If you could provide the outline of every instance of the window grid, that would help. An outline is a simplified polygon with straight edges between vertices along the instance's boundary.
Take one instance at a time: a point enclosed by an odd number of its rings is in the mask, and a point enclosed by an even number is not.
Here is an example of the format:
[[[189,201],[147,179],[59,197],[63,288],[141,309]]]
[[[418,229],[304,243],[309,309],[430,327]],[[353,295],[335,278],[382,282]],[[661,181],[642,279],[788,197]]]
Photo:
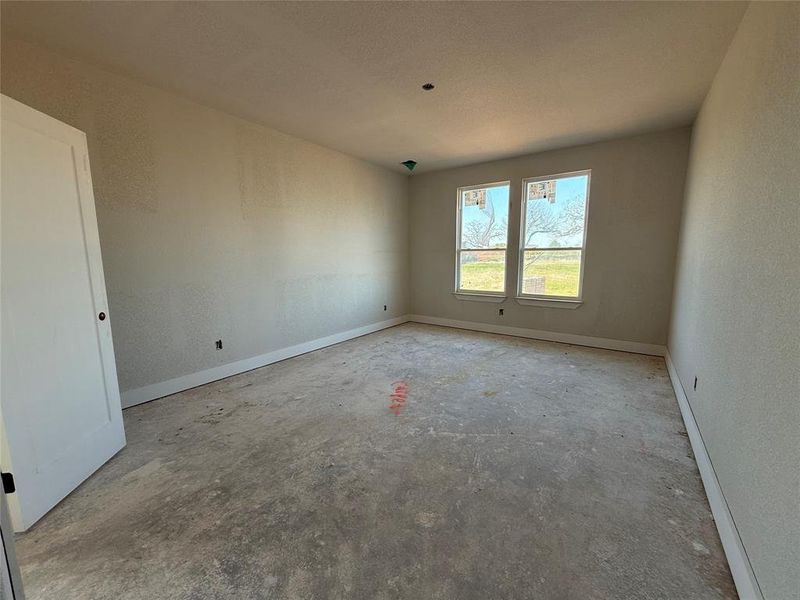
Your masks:
[[[505,280],[507,276],[508,264],[508,232],[507,229],[505,243],[502,247],[482,248],[462,248],[463,204],[462,196],[466,192],[476,190],[488,190],[494,188],[509,187],[508,202],[509,215],[511,206],[510,197],[510,180],[491,183],[460,187],[457,190],[456,246],[455,261],[455,293],[501,296],[505,296],[506,292]],[[463,288],[461,278],[462,254],[467,252],[503,253],[503,283],[502,290],[484,290],[472,288]]]
[[[517,269],[517,297],[538,300],[573,301],[582,302],[583,292],[583,281],[585,262],[584,258],[586,246],[591,176],[591,169],[545,176],[522,179],[520,211],[519,263]],[[586,176],[586,188],[585,195],[582,245],[566,247],[539,247],[527,245],[526,232],[528,205],[528,187],[530,183]],[[534,251],[542,253],[553,252],[579,252],[578,292],[576,296],[567,296],[542,293],[538,294],[524,293],[525,265],[526,252]]]

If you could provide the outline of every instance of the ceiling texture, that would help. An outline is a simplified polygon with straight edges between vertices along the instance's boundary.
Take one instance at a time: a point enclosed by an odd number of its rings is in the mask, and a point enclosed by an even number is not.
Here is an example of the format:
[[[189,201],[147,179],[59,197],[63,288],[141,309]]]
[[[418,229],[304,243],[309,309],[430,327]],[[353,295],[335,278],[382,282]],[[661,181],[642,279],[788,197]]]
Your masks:
[[[401,160],[418,160],[418,171],[428,171],[687,124],[693,120],[745,10],[746,2],[369,2],[2,2],[2,35],[16,37],[189,98],[197,102],[402,172]],[[421,84],[434,82],[433,91],[422,91]]]

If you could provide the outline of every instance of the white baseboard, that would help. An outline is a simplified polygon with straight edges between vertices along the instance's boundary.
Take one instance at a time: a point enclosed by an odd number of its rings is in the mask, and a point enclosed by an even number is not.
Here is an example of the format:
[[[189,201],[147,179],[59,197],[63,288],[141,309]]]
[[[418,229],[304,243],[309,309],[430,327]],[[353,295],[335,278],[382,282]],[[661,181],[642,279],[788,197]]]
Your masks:
[[[126,408],[228,377],[261,367],[371,333],[407,322],[409,317],[405,316],[390,319],[313,340],[260,355],[157,383],[126,391],[121,394],[122,407]]]
[[[664,346],[659,345],[513,327],[412,314],[383,321],[320,338],[250,358],[121,393],[123,409],[129,407],[251,370],[410,321],[420,323],[555,342],[665,357],[668,371],[721,540],[739,596],[743,600],[763,600],[762,594],[724,496],[687,398],[668,351]]]
[[[740,600],[763,600],[763,596],[724,495],[715,472],[710,458],[684,389],[668,351],[665,354],[666,364],[687,432],[715,522]]]
[[[660,345],[579,335],[481,323],[477,322],[456,320],[412,314],[408,316],[410,321],[415,322],[490,333],[584,346],[657,356],[664,356],[666,348]]]
[[[157,383],[126,391],[121,394],[122,407],[126,408],[261,367],[296,356],[410,321],[429,324],[535,339],[659,356],[664,356],[664,347],[657,345],[527,329],[417,315],[405,315],[277,350],[268,353]]]

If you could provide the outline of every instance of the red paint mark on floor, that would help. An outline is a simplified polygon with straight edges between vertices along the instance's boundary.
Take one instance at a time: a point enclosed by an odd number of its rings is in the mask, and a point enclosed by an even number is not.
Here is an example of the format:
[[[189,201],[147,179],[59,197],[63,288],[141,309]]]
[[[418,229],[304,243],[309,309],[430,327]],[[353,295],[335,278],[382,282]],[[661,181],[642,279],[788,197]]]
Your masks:
[[[408,385],[404,382],[395,382],[393,385],[393,392],[390,396],[391,403],[389,408],[397,417],[405,406],[408,394]]]

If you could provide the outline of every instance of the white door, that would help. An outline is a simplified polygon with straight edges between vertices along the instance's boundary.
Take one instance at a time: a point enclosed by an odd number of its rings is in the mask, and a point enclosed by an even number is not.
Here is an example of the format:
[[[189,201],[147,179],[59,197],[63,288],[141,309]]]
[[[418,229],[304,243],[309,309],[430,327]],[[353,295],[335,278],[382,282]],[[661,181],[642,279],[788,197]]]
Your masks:
[[[15,476],[17,492],[7,497],[15,531],[27,529],[125,445],[125,440],[85,134],[3,95],[0,106],[0,301],[0,405],[5,435],[1,468]]]

